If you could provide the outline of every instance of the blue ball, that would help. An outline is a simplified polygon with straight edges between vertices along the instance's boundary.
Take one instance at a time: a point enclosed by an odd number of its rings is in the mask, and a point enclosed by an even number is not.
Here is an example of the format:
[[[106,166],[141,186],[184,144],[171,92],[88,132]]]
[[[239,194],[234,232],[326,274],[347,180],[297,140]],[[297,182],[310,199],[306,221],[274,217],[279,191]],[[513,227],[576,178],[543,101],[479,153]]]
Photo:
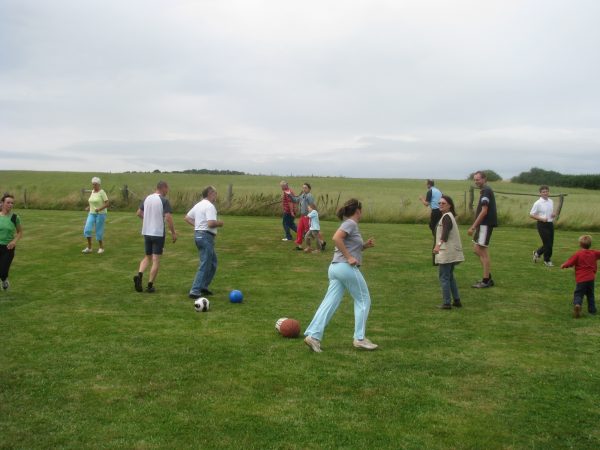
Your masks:
[[[229,295],[229,298],[232,303],[241,303],[243,300],[243,295],[241,291],[237,290],[232,290]]]

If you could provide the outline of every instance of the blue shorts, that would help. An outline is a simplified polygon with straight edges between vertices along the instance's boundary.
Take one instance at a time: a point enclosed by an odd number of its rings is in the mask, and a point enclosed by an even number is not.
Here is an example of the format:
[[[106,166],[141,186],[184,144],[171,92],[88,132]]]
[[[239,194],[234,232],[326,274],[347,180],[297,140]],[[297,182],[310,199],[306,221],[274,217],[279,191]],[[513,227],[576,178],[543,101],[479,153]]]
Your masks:
[[[147,255],[162,255],[165,243],[165,236],[152,236],[144,235],[145,253]]]

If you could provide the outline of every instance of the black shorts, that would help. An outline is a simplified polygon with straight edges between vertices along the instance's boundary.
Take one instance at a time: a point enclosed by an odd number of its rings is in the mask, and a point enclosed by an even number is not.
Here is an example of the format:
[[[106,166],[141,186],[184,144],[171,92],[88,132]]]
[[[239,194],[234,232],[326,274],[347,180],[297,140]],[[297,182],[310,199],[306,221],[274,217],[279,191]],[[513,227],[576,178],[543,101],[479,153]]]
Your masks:
[[[147,255],[162,255],[165,243],[165,236],[152,236],[144,235],[145,253]]]
[[[487,225],[479,225],[476,229],[473,238],[473,243],[474,243],[482,247],[488,247],[491,239],[493,228]]]

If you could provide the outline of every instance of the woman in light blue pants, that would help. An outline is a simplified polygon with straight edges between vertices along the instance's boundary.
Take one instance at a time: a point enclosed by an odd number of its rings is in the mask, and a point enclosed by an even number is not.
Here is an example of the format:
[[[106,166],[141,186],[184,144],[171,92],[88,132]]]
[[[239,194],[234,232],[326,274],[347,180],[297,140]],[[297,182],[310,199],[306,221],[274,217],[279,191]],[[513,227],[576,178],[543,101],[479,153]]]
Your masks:
[[[360,233],[358,226],[362,213],[361,203],[355,199],[351,199],[344,204],[337,213],[339,219],[344,221],[333,236],[335,247],[334,255],[328,271],[329,285],[326,295],[305,332],[305,342],[314,352],[321,352],[320,343],[327,325],[340,304],[346,289],[354,299],[355,324],[354,339],[353,343],[354,347],[368,350],[375,350],[378,346],[365,337],[366,325],[371,303],[368,287],[359,268],[362,263],[362,250],[375,246],[372,238],[364,242]]]

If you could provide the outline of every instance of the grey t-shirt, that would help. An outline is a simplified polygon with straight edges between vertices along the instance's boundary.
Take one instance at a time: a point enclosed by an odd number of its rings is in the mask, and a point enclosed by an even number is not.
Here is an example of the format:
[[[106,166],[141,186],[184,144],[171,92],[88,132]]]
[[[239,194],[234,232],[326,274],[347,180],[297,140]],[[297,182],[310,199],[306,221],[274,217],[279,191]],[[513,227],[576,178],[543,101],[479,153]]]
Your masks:
[[[347,233],[344,243],[347,249],[352,256],[357,259],[358,265],[362,265],[362,260],[363,240],[356,222],[350,219],[346,219],[341,225],[339,229]],[[332,261],[334,263],[342,263],[347,261],[341,251],[336,246]]]

